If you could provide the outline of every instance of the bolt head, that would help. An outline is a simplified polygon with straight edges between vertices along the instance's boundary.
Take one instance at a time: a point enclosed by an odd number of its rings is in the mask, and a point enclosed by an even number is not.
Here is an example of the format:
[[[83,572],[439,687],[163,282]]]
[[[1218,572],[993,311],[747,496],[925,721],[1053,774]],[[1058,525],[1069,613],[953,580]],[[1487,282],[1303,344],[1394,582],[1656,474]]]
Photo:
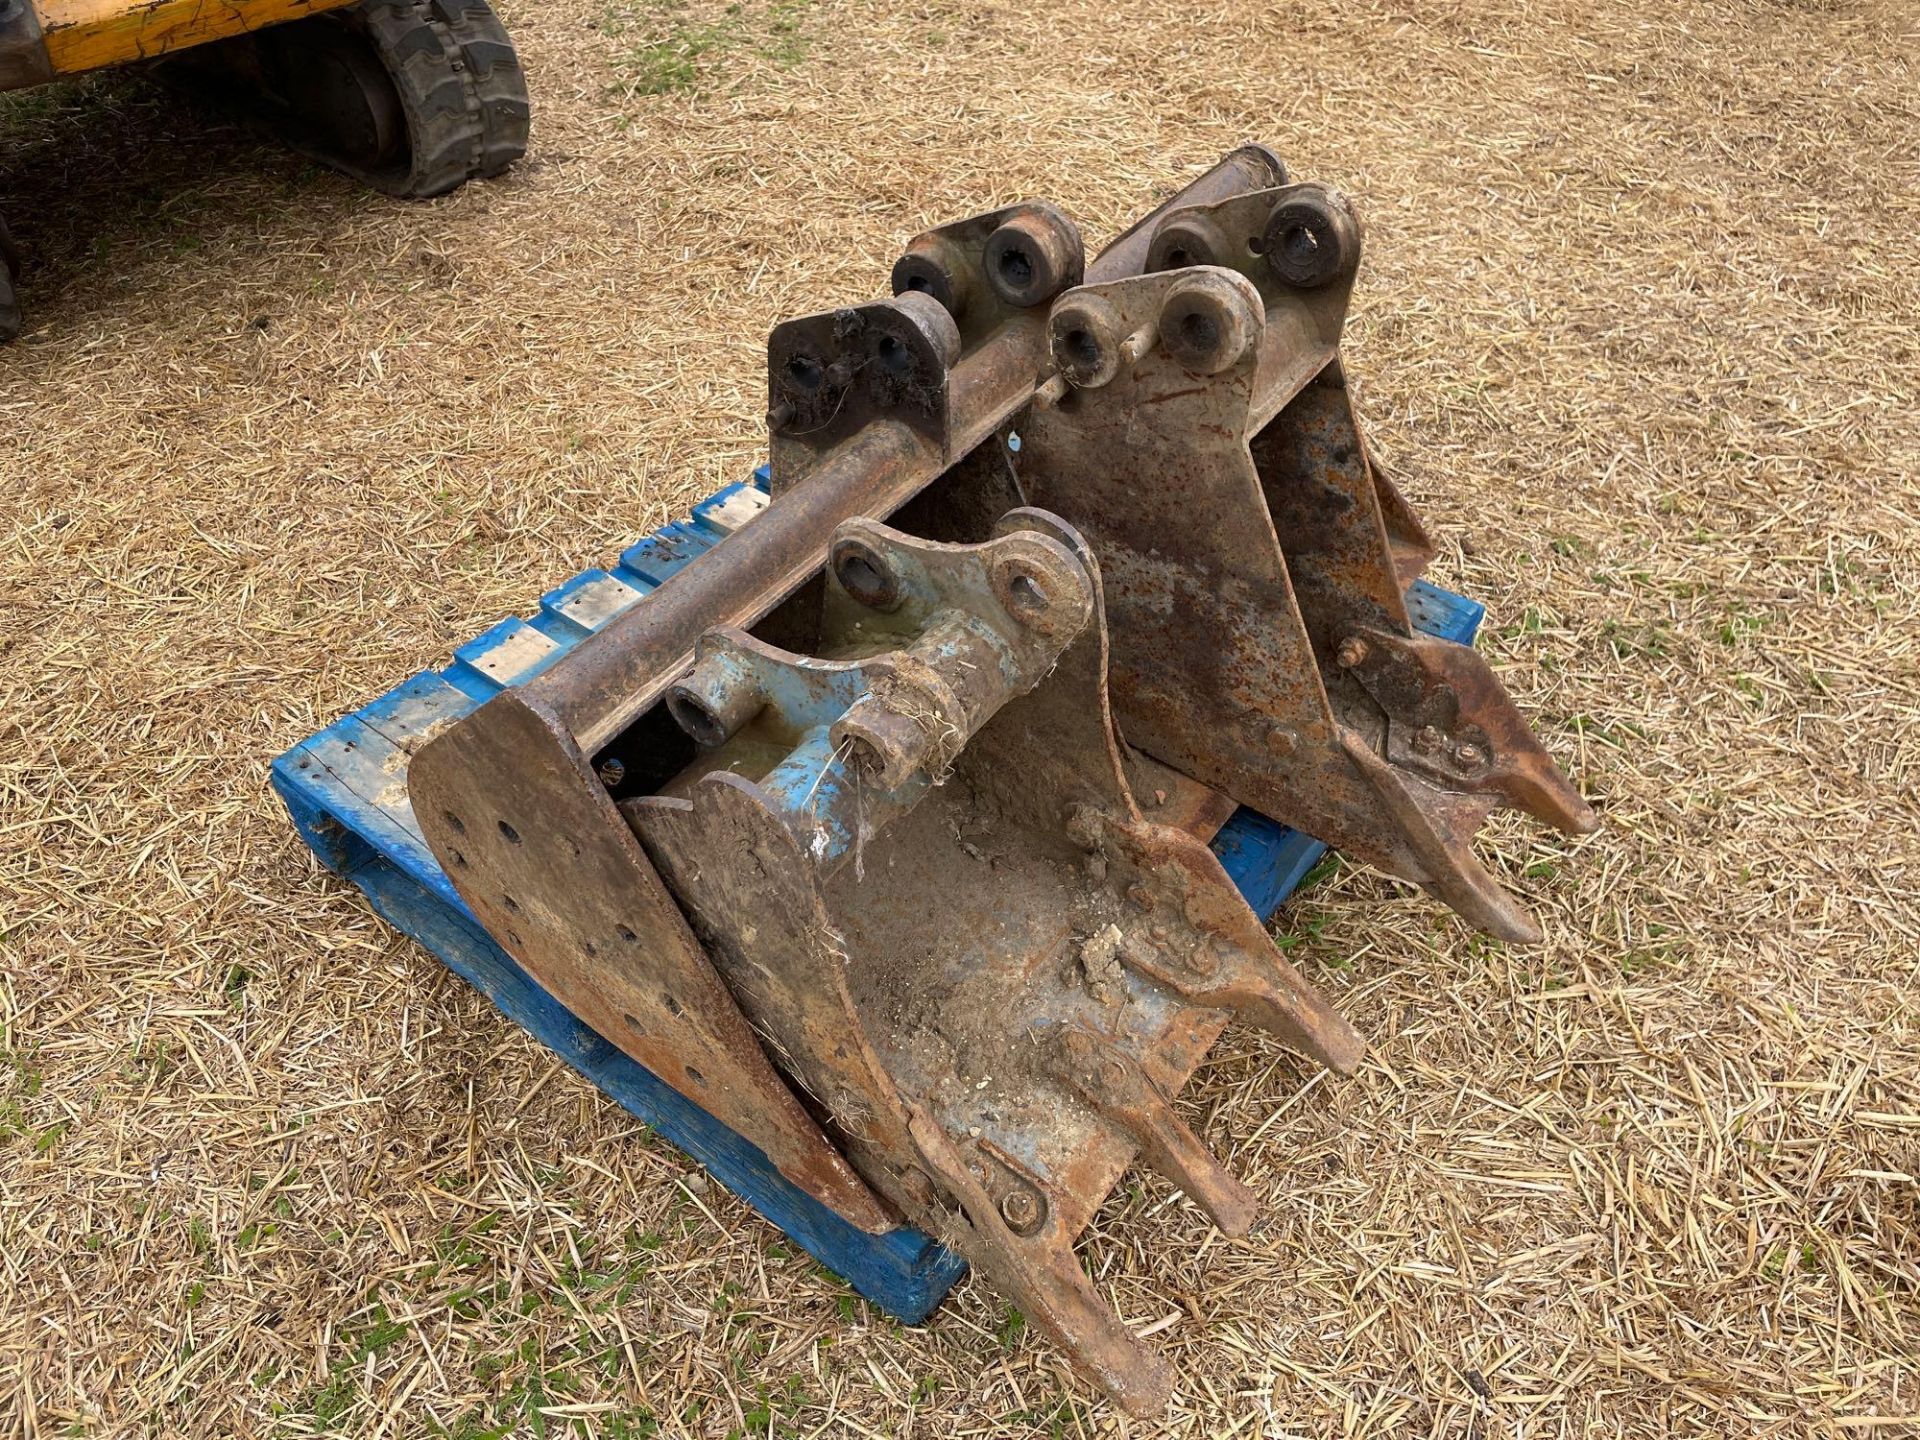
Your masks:
[[[1337,648],[1336,659],[1341,668],[1352,668],[1362,663],[1370,652],[1366,642],[1358,636],[1350,636],[1343,640]]]
[[[1001,1215],[1008,1225],[1017,1232],[1026,1233],[1036,1228],[1044,1217],[1045,1208],[1039,1196],[1031,1190],[1024,1187],[1018,1187],[1007,1192],[1000,1201]]]
[[[1291,756],[1298,747],[1298,736],[1296,731],[1289,726],[1280,725],[1272,728],[1268,733],[1266,739],[1267,748],[1271,754],[1280,757]]]
[[[1201,975],[1210,975],[1218,969],[1219,959],[1213,948],[1206,944],[1200,944],[1187,957],[1188,968]]]
[[[1455,747],[1454,757],[1461,766],[1472,767],[1480,765],[1486,756],[1481,747],[1467,741]]]

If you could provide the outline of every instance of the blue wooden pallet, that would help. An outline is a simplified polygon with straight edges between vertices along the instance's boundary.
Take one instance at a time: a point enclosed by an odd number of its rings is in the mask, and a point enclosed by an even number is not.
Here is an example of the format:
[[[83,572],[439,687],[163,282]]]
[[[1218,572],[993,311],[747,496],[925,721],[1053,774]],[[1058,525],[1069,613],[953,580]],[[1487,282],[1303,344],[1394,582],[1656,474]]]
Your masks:
[[[765,467],[752,480],[728,487],[695,507],[688,521],[670,524],[628,548],[613,567],[583,572],[542,597],[537,615],[506,619],[455,651],[452,665],[421,674],[276,758],[271,777],[301,835],[325,864],[363,889],[377,913],[431,951],[591,1082],[694,1159],[858,1291],[907,1324],[924,1320],[964,1271],[964,1261],[922,1232],[904,1227],[876,1237],[858,1230],[784,1179],[764,1154],[581,1023],[496,945],[455,892],[422,838],[406,792],[408,758],[425,740],[508,686],[521,683],[766,506]],[[1213,841],[1226,871],[1262,918],[1269,917],[1325,854],[1325,845],[1242,808]],[[1421,581],[1407,593],[1419,629],[1470,644],[1485,607]]]

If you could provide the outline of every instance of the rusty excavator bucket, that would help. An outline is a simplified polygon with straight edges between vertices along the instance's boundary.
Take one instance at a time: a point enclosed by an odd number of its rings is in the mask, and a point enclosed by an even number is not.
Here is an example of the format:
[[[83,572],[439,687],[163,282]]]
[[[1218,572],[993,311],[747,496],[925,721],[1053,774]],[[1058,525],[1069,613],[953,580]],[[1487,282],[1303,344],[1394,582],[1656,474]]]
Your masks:
[[[894,298],[785,322],[769,338],[772,501],[761,514],[525,682],[427,742],[410,767],[414,807],[434,852],[476,916],[526,970],[601,1035],[758,1147],[798,1187],[868,1232],[910,1222],[951,1242],[1123,1406],[1147,1414],[1165,1404],[1171,1371],[1103,1302],[1074,1258],[1073,1241],[1136,1159],[1164,1174],[1231,1235],[1248,1231],[1257,1202],[1181,1121],[1171,1101],[1233,1017],[1344,1073],[1360,1061],[1365,1042],[1285,960],[1206,844],[1242,804],[1427,888],[1477,926],[1510,940],[1536,939],[1537,926],[1470,850],[1481,820],[1504,802],[1572,832],[1595,821],[1473,650],[1414,633],[1403,594],[1433,551],[1410,507],[1368,461],[1337,349],[1361,246],[1358,221],[1337,191],[1290,180],[1270,151],[1246,146],[1152,212],[1088,264],[1075,226],[1050,205],[1026,203],[923,233],[893,268]]]

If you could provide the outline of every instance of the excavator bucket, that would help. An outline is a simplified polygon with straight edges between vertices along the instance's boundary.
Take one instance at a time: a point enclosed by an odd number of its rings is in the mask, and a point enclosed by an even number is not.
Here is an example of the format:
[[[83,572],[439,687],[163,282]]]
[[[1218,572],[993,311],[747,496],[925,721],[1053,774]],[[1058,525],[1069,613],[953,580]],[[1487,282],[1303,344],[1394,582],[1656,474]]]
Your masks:
[[[427,742],[411,761],[410,792],[424,835],[472,912],[523,968],[605,1038],[760,1149],[793,1184],[865,1231],[912,1223],[949,1241],[1129,1411],[1158,1411],[1173,1384],[1169,1367],[1110,1311],[1075,1260],[1073,1244],[1117,1180],[1137,1160],[1165,1175],[1232,1236],[1252,1225],[1258,1201],[1180,1120],[1172,1101],[1226,1024],[1243,1019],[1340,1073],[1360,1063],[1365,1041],[1285,960],[1206,843],[1241,803],[1425,887],[1476,925],[1513,940],[1539,930],[1470,850],[1481,820],[1502,803],[1575,831],[1594,819],[1472,650],[1414,633],[1403,594],[1433,550],[1406,502],[1368,461],[1337,349],[1361,242],[1358,221],[1339,193],[1290,180],[1270,151],[1237,150],[1088,263],[1077,228],[1051,205],[1026,203],[923,233],[893,268],[894,298],[785,322],[768,342],[772,503],[625,613]]]

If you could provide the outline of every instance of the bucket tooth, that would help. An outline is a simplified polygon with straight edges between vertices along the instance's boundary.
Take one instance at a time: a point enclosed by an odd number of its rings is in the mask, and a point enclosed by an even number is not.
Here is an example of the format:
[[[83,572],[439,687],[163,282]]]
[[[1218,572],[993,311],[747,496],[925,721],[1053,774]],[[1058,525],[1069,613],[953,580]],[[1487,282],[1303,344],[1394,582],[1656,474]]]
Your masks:
[[[1484,659],[1468,647],[1429,636],[1396,634],[1363,628],[1342,642],[1338,652],[1352,660],[1346,667],[1387,716],[1387,758],[1400,766],[1426,771],[1441,784],[1493,795],[1568,834],[1586,834],[1598,827],[1597,817],[1532,733]]]
[[[1272,957],[1256,960],[1240,947],[1216,939],[1178,956],[1148,944],[1130,944],[1120,951],[1125,965],[1193,1004],[1232,1013],[1294,1049],[1343,1075],[1353,1073],[1366,1052],[1365,1039],[1267,942]]]
[[[1169,1100],[1135,1059],[1118,1046],[1082,1026],[1062,1027],[1051,1042],[1047,1063],[1049,1070],[1107,1121],[1125,1131],[1139,1145],[1142,1159],[1203,1209],[1223,1232],[1237,1238],[1249,1233],[1259,1206],[1252,1192],[1232,1175],[1179,1117]]]
[[[1384,809],[1397,823],[1409,847],[1415,867],[1410,874],[1477,927],[1504,941],[1529,945],[1539,943],[1544,936],[1536,920],[1506,892],[1471,852],[1470,837],[1488,807],[1470,798],[1463,804],[1447,805],[1457,797],[1445,796],[1383,761],[1359,736],[1343,731],[1342,746],[1358,770],[1374,788]],[[1456,824],[1452,817],[1463,810],[1467,821]],[[1426,790],[1425,799],[1416,794],[1416,788]]]
[[[1127,967],[1196,1005],[1236,1014],[1302,1053],[1342,1074],[1353,1073],[1365,1051],[1365,1040],[1280,953],[1258,918],[1254,916],[1210,849],[1176,830],[1146,822],[1112,824],[1106,842],[1110,850],[1177,898],[1179,926],[1161,921],[1172,918],[1149,901],[1144,935],[1136,931],[1119,947],[1119,958]]]
[[[1137,1417],[1153,1417],[1164,1410],[1172,1395],[1172,1371],[1163,1356],[1139,1340],[1095,1291],[1068,1243],[1050,1222],[1029,1236],[1017,1234],[1006,1222],[999,1207],[962,1161],[952,1141],[924,1111],[915,1111],[908,1123],[920,1154],[937,1182],[957,1199],[966,1220],[958,1233],[948,1232],[969,1260],[983,1270],[1035,1325],[1065,1351],[1077,1367]]]

